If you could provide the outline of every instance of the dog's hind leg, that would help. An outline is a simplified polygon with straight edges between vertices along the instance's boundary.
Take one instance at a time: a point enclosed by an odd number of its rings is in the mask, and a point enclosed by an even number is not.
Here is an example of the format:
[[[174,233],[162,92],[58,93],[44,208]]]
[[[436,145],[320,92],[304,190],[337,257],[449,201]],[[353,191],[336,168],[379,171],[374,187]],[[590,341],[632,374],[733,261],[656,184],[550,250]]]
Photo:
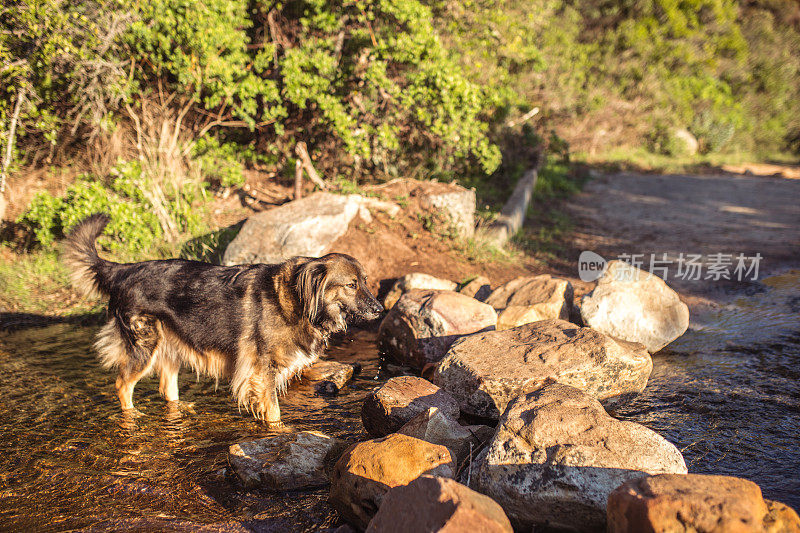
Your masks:
[[[139,380],[149,374],[152,370],[156,359],[155,352],[159,345],[161,338],[158,327],[158,322],[154,317],[144,316],[136,316],[130,319],[129,334],[130,340],[129,345],[130,353],[125,364],[120,365],[119,372],[116,382],[116,387],[120,402],[123,410],[133,410],[133,391]]]
[[[168,355],[162,354],[162,360],[158,363],[159,383],[159,392],[164,397],[167,402],[176,402],[179,400],[178,377],[180,367],[179,363],[168,358]]]

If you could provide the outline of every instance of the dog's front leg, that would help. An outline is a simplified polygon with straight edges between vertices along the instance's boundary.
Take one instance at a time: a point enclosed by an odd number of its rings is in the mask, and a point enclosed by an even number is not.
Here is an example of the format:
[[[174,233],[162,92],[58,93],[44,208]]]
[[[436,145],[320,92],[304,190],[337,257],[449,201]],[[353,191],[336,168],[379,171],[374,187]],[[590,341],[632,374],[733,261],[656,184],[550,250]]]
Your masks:
[[[261,410],[263,414],[263,418],[266,424],[271,427],[283,427],[281,420],[280,407],[278,402],[277,385],[274,374],[268,380],[267,387],[265,388],[262,400]]]

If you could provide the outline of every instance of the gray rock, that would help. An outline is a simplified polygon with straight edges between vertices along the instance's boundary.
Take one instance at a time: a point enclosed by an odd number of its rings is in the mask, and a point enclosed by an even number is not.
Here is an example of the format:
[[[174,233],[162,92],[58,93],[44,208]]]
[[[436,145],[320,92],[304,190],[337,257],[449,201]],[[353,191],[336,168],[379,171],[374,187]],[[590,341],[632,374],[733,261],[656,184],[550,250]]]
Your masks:
[[[430,382],[422,378],[411,376],[398,376],[390,379],[384,384],[370,392],[362,406],[361,417],[365,428],[370,435],[378,437],[390,434],[396,431],[409,421],[433,407],[440,409],[443,414],[453,419],[457,419],[460,413],[457,402],[449,394]]]
[[[485,301],[487,297],[492,293],[490,279],[483,276],[478,276],[459,289],[460,293],[474,298],[480,301]]]
[[[473,465],[470,487],[495,499],[519,529],[529,530],[539,525],[583,531],[604,531],[606,519],[606,505],[609,494],[623,482],[649,475],[665,473],[685,474],[687,470],[682,456],[677,448],[656,433],[638,424],[616,420],[607,414],[598,401],[577,389],[557,383],[515,399],[502,416],[496,433],[488,448]]]
[[[557,318],[568,321],[572,305],[574,292],[571,283],[566,279],[545,275],[517,278],[497,288],[484,301],[498,310],[498,330],[508,329],[540,320]]]
[[[324,254],[335,240],[346,232],[350,223],[362,207],[362,198],[357,195],[340,195],[324,192],[317,192],[299,200],[293,201],[276,208],[264,211],[248,218],[239,233],[228,246],[223,257],[223,264],[228,265],[251,263],[277,263],[295,256],[309,256],[316,257]]]
[[[476,199],[475,191],[452,186],[447,190],[429,190],[420,195],[420,206],[443,215],[449,220],[460,237],[469,238],[475,234],[475,221]]]
[[[451,479],[424,475],[406,485],[393,488],[384,497],[379,510],[366,529],[368,533],[444,532],[453,533],[512,533],[512,525],[500,506],[491,499],[468,488]]]
[[[429,442],[447,447],[459,465],[469,458],[471,454],[476,455],[478,448],[494,434],[494,429],[488,426],[479,425],[469,426],[463,426],[436,407],[431,407],[405,424],[397,433],[408,435]]]
[[[452,291],[457,288],[457,284],[449,280],[438,278],[428,274],[416,272],[408,274],[398,279],[384,298],[384,305],[386,309],[391,309],[405,292],[412,290],[445,290]]]
[[[326,465],[333,464],[346,446],[344,442],[321,433],[312,431],[299,432],[230,445],[228,458],[231,467],[245,486],[251,488],[262,486],[278,491],[316,488],[329,484],[325,469]]]
[[[680,145],[679,152],[681,153],[674,155],[694,155],[698,152],[699,146],[699,142],[695,136],[686,128],[673,129],[672,133],[673,139]]]
[[[518,395],[538,389],[553,380],[577,387],[601,400],[614,399],[643,391],[652,368],[652,359],[642,345],[614,339],[588,328],[583,328],[565,321],[555,319],[531,323],[513,329],[475,334],[456,341],[437,367],[433,381],[457,399],[462,412],[483,417],[498,418],[510,401]]]
[[[455,340],[462,336],[485,330],[494,329],[498,317],[492,307],[467,296],[451,291],[413,290],[403,294],[381,323],[379,330],[379,341],[384,351],[400,362],[421,369],[430,363],[436,363],[441,359]]]
[[[661,278],[621,261],[610,261],[605,272],[592,292],[583,297],[581,304],[581,315],[585,324],[605,334],[628,341],[641,343],[653,354],[680,336],[687,330],[689,322],[689,309],[680,299],[677,293],[668,286]]]

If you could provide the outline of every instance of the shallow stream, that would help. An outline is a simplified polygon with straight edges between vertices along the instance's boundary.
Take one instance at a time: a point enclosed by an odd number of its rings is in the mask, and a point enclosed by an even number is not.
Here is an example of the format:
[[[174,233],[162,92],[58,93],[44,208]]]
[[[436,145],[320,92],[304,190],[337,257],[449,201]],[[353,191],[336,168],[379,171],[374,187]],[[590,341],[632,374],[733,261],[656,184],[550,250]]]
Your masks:
[[[158,394],[156,378],[145,379],[136,387],[135,404],[146,416],[133,419],[121,416],[110,373],[101,369],[90,346],[97,328],[62,324],[0,334],[0,530],[57,531],[83,528],[154,530],[195,528],[198,523],[238,522],[253,531],[304,531],[334,526],[337,517],[326,503],[327,490],[281,494],[244,491],[223,475],[228,444],[270,434],[245,413],[239,413],[224,387],[185,372],[180,380],[181,399],[193,403],[194,412],[170,412]],[[737,475],[759,483],[766,497],[800,507],[800,271],[766,279],[757,288],[691,326],[690,331],[654,358],[654,371],[644,393],[612,414],[641,423],[664,435],[682,451],[691,472]],[[282,401],[283,421],[296,428],[317,430],[352,441],[363,436],[359,407],[368,390],[387,378],[380,370],[374,332],[352,332],[329,350],[329,357],[345,362],[359,361],[364,369],[337,397],[319,396],[308,383],[295,383]]]

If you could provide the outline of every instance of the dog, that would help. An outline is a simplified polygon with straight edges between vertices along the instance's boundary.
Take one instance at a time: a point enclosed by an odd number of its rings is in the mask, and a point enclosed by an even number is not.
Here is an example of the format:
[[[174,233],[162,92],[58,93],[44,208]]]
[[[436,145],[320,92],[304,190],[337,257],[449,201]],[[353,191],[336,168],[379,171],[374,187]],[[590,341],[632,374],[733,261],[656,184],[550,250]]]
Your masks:
[[[278,394],[284,392],[290,380],[318,358],[333,333],[345,331],[349,323],[378,319],[384,308],[368,289],[363,268],[357,260],[348,255],[332,253],[320,258],[296,257],[279,264],[254,264],[225,267],[202,262],[179,259],[157,260],[123,264],[102,259],[98,254],[95,242],[110,220],[106,214],[94,214],[83,220],[66,236],[62,253],[74,285],[87,295],[98,294],[108,298],[108,321],[98,333],[95,347],[104,366],[117,368],[116,390],[123,410],[133,410],[133,390],[139,380],[155,371],[160,379],[160,392],[168,402],[178,402],[179,396],[177,379],[180,368],[185,365],[216,380],[228,378],[236,401],[256,418],[274,426],[281,426]]]

